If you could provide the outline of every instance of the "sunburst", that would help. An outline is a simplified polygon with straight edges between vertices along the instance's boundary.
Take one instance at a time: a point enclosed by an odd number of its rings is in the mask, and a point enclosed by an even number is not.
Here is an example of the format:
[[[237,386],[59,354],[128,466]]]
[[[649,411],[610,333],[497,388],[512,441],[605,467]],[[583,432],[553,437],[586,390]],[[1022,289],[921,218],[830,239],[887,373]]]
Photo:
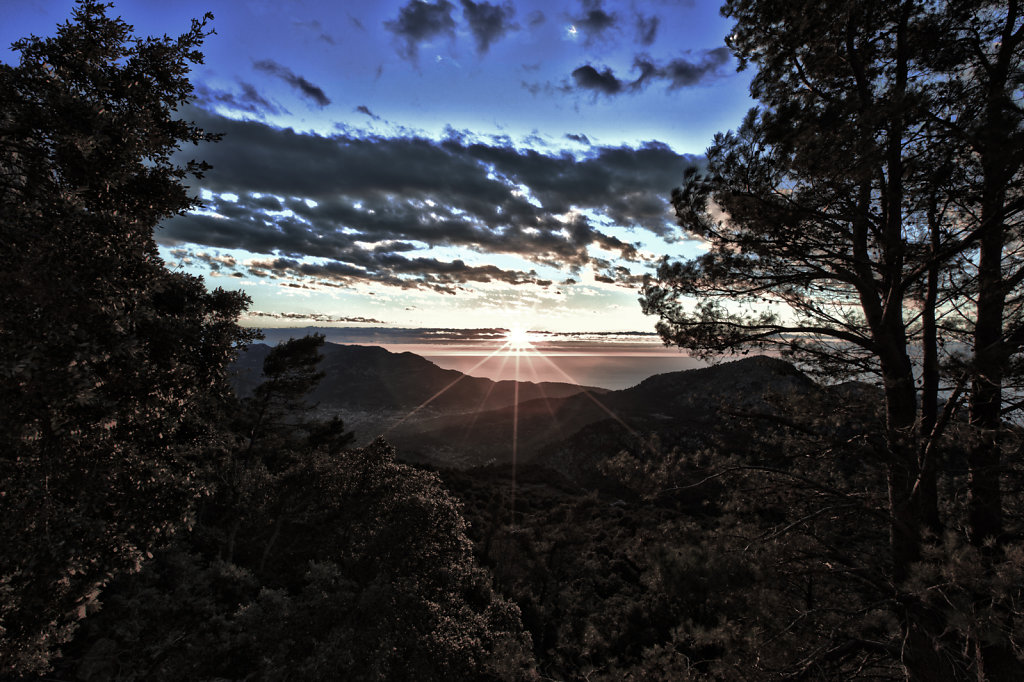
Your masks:
[[[505,345],[509,351],[516,353],[521,353],[535,349],[534,343],[538,340],[536,335],[523,327],[513,326],[506,331],[504,338]]]
[[[515,528],[516,498],[516,478],[518,462],[519,438],[519,383],[525,379],[522,375],[522,361],[526,363],[534,380],[539,380],[534,361],[539,360],[553,368],[567,383],[580,384],[557,364],[538,345],[543,346],[544,335],[531,331],[524,327],[513,324],[501,338],[501,345],[453,381],[426,400],[391,426],[387,431],[393,430],[472,373],[487,361],[500,358],[503,366],[508,360],[513,360],[515,381],[513,385],[511,451],[511,478],[510,525]],[[636,432],[591,392],[583,387],[581,391],[603,411],[635,437],[641,438]],[[486,396],[473,415],[474,424],[486,400]],[[553,419],[555,415],[549,403],[548,409]],[[547,397],[542,393],[542,397],[547,403]]]

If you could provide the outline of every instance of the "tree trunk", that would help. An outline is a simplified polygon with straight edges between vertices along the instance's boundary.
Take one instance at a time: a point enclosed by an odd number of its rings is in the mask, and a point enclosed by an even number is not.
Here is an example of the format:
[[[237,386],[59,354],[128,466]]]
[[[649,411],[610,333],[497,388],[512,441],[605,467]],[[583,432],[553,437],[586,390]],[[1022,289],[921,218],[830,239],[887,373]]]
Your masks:
[[[975,375],[971,386],[970,407],[970,423],[977,436],[968,454],[969,530],[971,543],[981,548],[987,540],[999,542],[1003,535],[1002,503],[999,478],[1001,465],[1000,444],[1002,396],[1002,384],[1005,367],[1003,332],[1003,320],[1006,294],[1002,270],[1002,256],[1005,228],[1003,222],[1005,195],[1004,174],[997,161],[985,167],[985,184],[981,219],[984,230],[980,241],[978,275],[978,300],[974,336]]]
[[[919,450],[919,493],[925,526],[936,537],[942,537],[943,528],[939,514],[937,482],[938,474],[937,450],[931,442],[934,430],[938,422],[938,408],[940,377],[936,307],[939,285],[939,263],[933,263],[928,267],[922,314],[922,380],[920,405]],[[929,201],[928,217],[931,253],[936,254],[941,246],[940,221],[936,196],[933,192]]]

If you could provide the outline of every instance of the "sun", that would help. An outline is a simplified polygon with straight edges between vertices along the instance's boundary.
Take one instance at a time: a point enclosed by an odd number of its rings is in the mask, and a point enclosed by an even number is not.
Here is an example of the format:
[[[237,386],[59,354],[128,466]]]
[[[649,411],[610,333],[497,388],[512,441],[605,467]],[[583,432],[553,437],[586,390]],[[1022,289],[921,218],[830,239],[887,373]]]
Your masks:
[[[523,327],[513,326],[505,332],[504,340],[506,345],[510,350],[517,351],[522,351],[532,349],[536,337]]]

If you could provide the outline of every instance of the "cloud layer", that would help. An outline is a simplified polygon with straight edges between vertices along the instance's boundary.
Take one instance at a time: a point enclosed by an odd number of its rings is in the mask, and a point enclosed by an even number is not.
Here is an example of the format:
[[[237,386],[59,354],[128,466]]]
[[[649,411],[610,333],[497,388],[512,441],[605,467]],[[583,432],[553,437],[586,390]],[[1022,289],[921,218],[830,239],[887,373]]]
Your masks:
[[[687,166],[699,161],[655,142],[638,147],[590,147],[578,157],[567,153],[549,154],[455,134],[441,141],[417,137],[338,136],[326,137],[279,129],[256,121],[233,121],[194,108],[187,113],[206,129],[225,133],[225,141],[204,150],[203,155],[214,167],[202,180],[203,188],[214,194],[206,212],[173,218],[156,235],[164,245],[243,250],[267,256],[245,264],[206,260],[208,267],[264,278],[282,278],[344,286],[370,283],[455,293],[469,284],[535,285],[543,287],[593,269],[597,281],[635,287],[638,275],[633,272],[647,261],[629,230],[667,236],[672,228],[667,198]],[[453,249],[466,256],[452,258]],[[564,274],[552,278],[552,269]]]

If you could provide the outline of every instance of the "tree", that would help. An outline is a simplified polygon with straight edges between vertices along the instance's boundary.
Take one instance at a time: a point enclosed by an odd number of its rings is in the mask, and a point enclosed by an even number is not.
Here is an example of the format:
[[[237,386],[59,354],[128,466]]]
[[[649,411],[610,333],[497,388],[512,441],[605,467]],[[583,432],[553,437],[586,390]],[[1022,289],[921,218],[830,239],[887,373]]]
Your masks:
[[[1022,18],[1018,2],[866,2],[835,4],[733,0],[722,11],[737,21],[729,42],[742,63],[758,66],[751,93],[760,101],[736,133],[718,135],[708,153],[707,173],[689,172],[672,200],[681,225],[708,243],[708,253],[685,263],[664,263],[642,292],[644,311],[661,317],[657,328],[665,340],[704,354],[759,348],[785,353],[826,377],[871,378],[883,388],[885,412],[885,462],[890,544],[887,579],[898,587],[894,601],[905,639],[900,659],[912,679],[951,678],[964,673],[953,662],[956,645],[977,651],[966,664],[993,679],[1009,679],[1015,666],[1007,626],[999,634],[951,644],[942,640],[948,622],[907,588],[931,538],[966,526],[968,540],[992,555],[988,574],[995,575],[1007,535],[1002,516],[1002,452],[1008,447],[1005,384],[1024,339],[1020,308],[1022,175]],[[937,493],[938,452],[951,430],[964,393],[968,394],[974,445],[967,444],[969,512],[966,519],[954,518]]]
[[[217,525],[229,526],[219,553],[227,561],[238,561],[235,551],[237,537],[244,524],[264,524],[272,529],[259,562],[261,572],[285,523],[307,504],[305,492],[294,484],[294,472],[306,465],[311,452],[322,448],[330,455],[336,455],[354,440],[354,433],[345,431],[343,420],[336,415],[328,420],[318,420],[309,415],[313,408],[304,400],[325,375],[317,369],[322,357],[319,352],[325,336],[314,334],[280,343],[269,351],[263,362],[262,381],[249,396],[238,401],[233,412],[233,428],[237,443],[227,451],[227,459],[216,473],[218,492],[204,507],[204,515],[217,517]],[[255,519],[261,512],[266,517]]]
[[[18,66],[0,65],[0,308],[0,522],[5,550],[0,557],[0,668],[19,674],[47,670],[55,645],[66,640],[103,585],[120,572],[136,570],[157,541],[190,522],[194,499],[203,492],[195,470],[220,437],[208,417],[228,390],[225,371],[240,345],[254,336],[236,324],[249,299],[239,293],[206,290],[201,279],[168,271],[158,255],[152,231],[164,219],[199,205],[184,182],[205,170],[201,162],[176,163],[172,157],[182,143],[217,139],[174,114],[192,96],[188,65],[199,63],[209,15],[178,37],[136,38],[125,21],[107,16],[105,4],[79,0],[72,18],[51,38],[28,37],[13,44],[21,56]]]

